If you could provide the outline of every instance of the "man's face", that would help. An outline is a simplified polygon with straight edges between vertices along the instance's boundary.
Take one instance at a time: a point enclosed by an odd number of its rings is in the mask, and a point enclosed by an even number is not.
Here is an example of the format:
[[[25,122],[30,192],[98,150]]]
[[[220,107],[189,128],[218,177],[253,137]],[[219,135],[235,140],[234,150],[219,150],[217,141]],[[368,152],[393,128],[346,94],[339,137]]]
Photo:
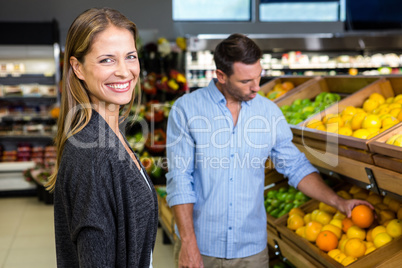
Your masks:
[[[229,94],[232,99],[239,101],[248,101],[256,97],[260,88],[259,84],[260,84],[262,68],[259,59],[256,63],[252,64],[246,64],[239,62],[233,63],[233,74],[229,77],[224,74],[224,81],[225,81],[222,85],[223,89]]]

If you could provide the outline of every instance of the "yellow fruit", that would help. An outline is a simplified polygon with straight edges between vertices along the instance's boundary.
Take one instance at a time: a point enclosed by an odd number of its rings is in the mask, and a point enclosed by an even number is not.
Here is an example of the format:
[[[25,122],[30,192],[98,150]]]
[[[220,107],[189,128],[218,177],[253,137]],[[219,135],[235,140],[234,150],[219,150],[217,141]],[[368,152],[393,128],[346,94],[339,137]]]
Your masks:
[[[390,204],[388,203],[393,199],[391,197],[387,196],[386,195],[383,199],[383,203],[386,205]]]
[[[342,265],[347,266],[356,261],[357,259],[356,257],[348,256],[341,262]]]
[[[396,146],[402,147],[402,137],[398,137],[394,142],[393,145]]]
[[[306,216],[305,215],[305,213],[301,208],[297,207],[298,208],[293,208],[289,211],[288,215],[290,216],[294,214],[298,214],[302,217]]]
[[[395,103],[395,102],[391,104],[387,107],[391,110],[397,108],[402,108],[402,104],[398,103]]]
[[[382,247],[383,246],[392,241],[392,238],[388,233],[384,232],[379,234],[374,238],[373,242],[376,248]]]
[[[357,130],[361,128],[362,124],[363,121],[367,114],[364,112],[357,112],[353,117],[351,121],[351,124],[352,130]]]
[[[366,241],[362,241],[365,243],[366,247],[366,248],[373,247],[374,247],[374,243],[372,242]]]
[[[374,137],[380,133],[380,130],[378,129],[374,129],[374,131],[372,131],[369,129],[368,129],[370,133],[367,137],[367,139],[370,139]]]
[[[402,220],[402,206],[400,206],[397,213],[397,219]]]
[[[395,97],[389,97],[387,98],[385,103],[390,104],[393,102],[394,98]]]
[[[315,221],[318,213],[320,212],[319,209],[316,209],[312,211],[311,214],[311,220],[314,221]]]
[[[390,107],[384,107],[380,108],[379,106],[378,110],[379,109],[378,115],[380,116],[382,115],[389,114],[390,109],[388,108]]]
[[[353,117],[353,115],[349,114],[343,114],[341,117],[344,122],[344,126],[348,125],[347,124],[346,122],[351,120]]]
[[[397,200],[393,199],[392,198],[388,204],[389,209],[395,212],[398,212],[398,208],[399,209],[401,204]]]
[[[355,225],[353,225],[347,230],[347,234],[346,232],[348,238],[357,238],[363,240],[365,239],[366,235],[366,234],[365,230]]]
[[[376,194],[372,194],[370,195],[366,198],[366,202],[367,201],[373,205],[375,205],[381,203],[382,203],[382,197],[380,195]]]
[[[356,107],[352,106],[347,106],[342,112],[341,114],[343,115],[341,116],[346,115],[353,115],[357,112]]]
[[[307,122],[306,127],[314,129],[315,128],[318,126],[323,125],[323,122],[321,120],[315,119],[311,119],[311,120]]]
[[[350,127],[344,126],[338,129],[338,134],[347,136],[351,136],[353,132],[353,131]]]
[[[322,118],[322,122],[325,124],[326,124],[328,119],[334,117],[339,116],[336,114],[327,114]]]
[[[305,227],[305,237],[308,241],[313,242],[317,239],[319,233],[320,233],[323,226],[322,224],[316,221],[312,221],[308,223],[307,223]]]
[[[342,229],[342,221],[341,219],[333,218],[330,222],[329,224],[333,225],[341,229]]]
[[[367,242],[371,242],[373,241],[372,232],[374,228],[370,229],[366,232],[366,240]]]
[[[331,220],[332,218],[331,214],[328,213],[324,211],[319,211],[317,214],[316,218],[315,220],[323,225],[324,225],[328,224]]]
[[[399,113],[397,117],[397,120],[400,121],[402,121],[402,111],[400,112]]]
[[[287,227],[292,230],[295,230],[300,227],[304,225],[304,222],[303,217],[298,214],[292,214],[294,215],[290,215],[287,220]]]
[[[330,256],[332,258],[333,258],[337,255],[341,253],[342,252],[338,249],[334,249],[332,250],[331,250],[327,253],[329,257]]]
[[[397,219],[394,219],[390,221],[386,227],[386,231],[391,237],[395,238],[401,236],[402,232],[402,223],[401,221]]]
[[[332,133],[337,133],[339,128],[338,124],[334,123],[330,124],[327,124],[326,127],[326,131]]]
[[[337,192],[336,193],[343,198],[348,200],[352,198],[352,196],[347,192],[343,190],[341,190]]]
[[[370,132],[366,129],[360,128],[362,129],[358,129],[353,132],[352,136],[358,138],[363,139],[367,139],[367,138],[370,134]]]
[[[328,205],[322,202],[320,202],[319,205],[319,210],[327,212],[331,214],[335,214],[337,211],[338,210],[334,207]]]
[[[339,211],[337,211],[333,217],[333,219],[338,219],[342,221],[345,217],[346,219],[346,215]]]
[[[344,251],[344,247],[346,243],[349,239],[348,237],[347,239],[345,234],[345,237],[345,238],[342,238],[343,236],[341,238],[338,244],[338,249],[340,249],[343,253]]]
[[[355,194],[353,194],[353,198],[355,199],[359,199],[364,200],[368,197],[368,194],[366,192],[362,191],[360,192],[359,192]]]
[[[350,238],[346,243],[344,247],[345,254],[348,256],[351,256],[357,258],[363,256],[366,250],[366,247],[364,243],[361,239],[357,238]]]
[[[362,128],[368,129],[369,128],[380,128],[382,123],[378,116],[374,114],[369,114],[363,119],[362,124]]]
[[[392,210],[386,209],[380,211],[378,217],[379,215],[379,220],[378,220],[380,224],[384,224],[386,221],[390,220],[395,219],[395,214]]]
[[[326,127],[324,126],[326,125],[321,124],[323,125],[319,125],[314,128],[314,129],[323,131],[327,131]]]
[[[330,224],[326,224],[326,226],[325,224],[321,230],[322,231],[326,231],[326,230],[330,231],[335,234],[338,239],[338,241],[341,237],[342,233],[342,229],[340,227]]]
[[[376,247],[374,246],[368,247],[366,246],[367,249],[366,250],[364,255],[366,255],[374,251],[375,249],[376,251]]]
[[[328,119],[325,124],[326,124],[327,129],[329,125],[335,125],[339,128],[343,126],[344,124],[344,122],[340,116],[337,115],[329,118]]]
[[[396,118],[392,116],[388,117],[387,117],[381,120],[381,126],[384,127],[389,125],[393,125],[392,126],[400,122],[399,121],[397,118]]]
[[[402,108],[394,108],[390,110],[389,114],[396,118],[398,117],[398,115],[402,110]]]
[[[349,188],[349,193],[353,195],[354,194],[358,193],[359,192],[365,191],[364,189],[359,187],[360,186],[352,185],[350,189]]]
[[[368,99],[364,101],[363,106],[362,108],[368,113],[370,113],[379,106],[379,104],[377,100],[369,99]]]
[[[346,257],[346,255],[345,254],[341,252],[342,253],[337,254],[334,258],[334,260],[338,262],[338,263],[342,263],[342,262]]]
[[[374,241],[375,238],[378,234],[386,232],[386,227],[383,226],[383,225],[380,225],[376,226],[373,230],[372,228],[371,237],[372,239],[370,240]]]
[[[375,92],[373,93],[369,96],[369,99],[372,99],[377,101],[380,105],[385,103],[385,98],[382,94]]]
[[[312,221],[312,217],[311,219],[312,214],[311,213],[307,213],[304,217],[303,219],[306,225],[307,223]]]
[[[402,100],[402,94],[399,94],[393,98],[393,102],[396,102],[400,100],[401,98]]]
[[[302,227],[297,228],[295,232],[297,235],[304,238],[305,236],[305,226],[300,226]]]

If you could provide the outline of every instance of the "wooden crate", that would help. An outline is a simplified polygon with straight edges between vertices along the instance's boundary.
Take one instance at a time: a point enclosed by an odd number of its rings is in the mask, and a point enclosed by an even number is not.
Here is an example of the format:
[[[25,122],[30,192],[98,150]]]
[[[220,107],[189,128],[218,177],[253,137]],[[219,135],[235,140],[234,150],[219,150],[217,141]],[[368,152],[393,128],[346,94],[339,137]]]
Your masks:
[[[298,126],[291,126],[292,132],[297,135],[314,139],[346,146],[350,148],[360,149],[362,150],[369,151],[368,144],[373,138],[369,140],[365,139],[361,139],[349,136],[340,135],[323,131],[310,129],[304,126],[311,120],[316,119],[321,120],[326,114],[339,114],[345,107],[350,106],[361,107],[366,99],[373,93],[376,92],[382,94],[385,98],[392,97],[397,93],[393,89],[389,80],[383,78],[376,81],[345,98],[321,112],[300,123]]]
[[[269,93],[268,92],[272,91],[276,84],[281,84],[286,81],[289,81],[293,83],[295,87],[294,88],[283,95],[274,100],[274,102],[276,102],[290,95],[294,92],[301,88],[301,87],[309,82],[314,81],[312,80],[317,79],[317,77],[305,76],[282,76],[274,79],[266,83],[261,86],[260,90],[265,96]]]
[[[344,266],[336,261],[330,257],[324,252],[319,249],[316,245],[301,237],[297,235],[291,230],[286,227],[287,218],[283,218],[276,223],[278,224],[277,229],[281,235],[281,239],[287,243],[292,245],[296,247],[301,251],[305,252],[309,255],[313,257],[319,262],[321,267],[336,268],[343,268]],[[382,247],[377,249],[369,254],[362,257],[348,266],[346,266],[352,268],[371,267],[375,267],[386,260],[399,253],[402,249],[402,237],[400,237],[395,239],[390,243]],[[312,212],[313,210],[318,208],[318,201],[315,201],[310,203],[310,204],[304,211],[308,212]]]

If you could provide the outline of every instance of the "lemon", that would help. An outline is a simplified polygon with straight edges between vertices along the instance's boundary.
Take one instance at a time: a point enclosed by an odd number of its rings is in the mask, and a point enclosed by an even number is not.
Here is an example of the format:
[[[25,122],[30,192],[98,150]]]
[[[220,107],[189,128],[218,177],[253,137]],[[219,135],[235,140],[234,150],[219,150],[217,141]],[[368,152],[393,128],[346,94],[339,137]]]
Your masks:
[[[376,247],[374,246],[370,246],[372,247],[368,247],[366,250],[364,255],[366,255],[374,251],[375,249],[376,251]]]
[[[333,258],[337,255],[341,253],[342,252],[338,249],[334,249],[332,250],[331,250],[327,253],[329,257],[330,256],[332,258]]]
[[[386,144],[388,144],[393,145],[393,144],[397,138],[401,137],[402,135],[402,134],[397,134],[395,135],[394,135],[387,139]]]
[[[373,114],[369,114],[363,119],[362,124],[362,128],[368,129],[369,128],[380,128],[382,123],[378,115]]]
[[[306,127],[314,129],[315,128],[320,125],[323,125],[323,122],[321,120],[315,119],[311,119],[313,120],[308,121],[306,125]]]
[[[386,228],[386,232],[392,237],[395,238],[401,236],[402,232],[402,223],[401,221],[397,219],[392,219],[388,224]]]
[[[342,228],[342,219],[336,218],[333,218],[329,223],[329,224],[339,227],[341,230]],[[335,217],[335,215],[333,216]]]
[[[363,121],[367,114],[364,112],[359,112],[355,114],[351,120],[351,124],[352,130],[356,130],[361,128],[362,124]]]
[[[341,115],[342,113],[342,117],[344,115],[352,115],[356,114],[357,110],[356,107],[352,106],[348,106],[342,111]]]
[[[402,99],[402,94],[399,94],[393,98],[393,102],[397,102],[398,100]]]
[[[342,265],[346,266],[356,261],[357,259],[356,257],[348,256],[346,258],[345,257],[341,263]]]
[[[331,214],[335,214],[337,211],[338,210],[334,207],[328,205],[322,202],[319,202],[319,210],[321,210],[327,212]]]
[[[375,237],[373,242],[376,248],[382,247],[383,246],[392,241],[392,238],[388,233],[384,232],[379,234]]]
[[[377,226],[372,230],[371,235],[373,241],[378,234],[386,232],[386,227],[383,226],[383,225],[379,225]]]
[[[398,114],[402,111],[402,108],[394,108],[390,110],[389,114],[396,118],[397,116],[398,118]]]
[[[370,134],[370,132],[366,129],[357,129],[357,130],[353,132],[352,136],[358,138],[363,139],[367,139],[367,138]]]
[[[344,124],[344,122],[341,117],[337,115],[338,116],[334,116],[330,118],[329,117],[327,121],[326,119],[326,123],[327,129],[329,125],[333,125],[333,124],[337,125],[338,128],[342,127]]]
[[[317,126],[313,129],[324,131],[326,131],[326,127],[322,124]]]
[[[342,127],[338,129],[338,134],[347,136],[351,136],[353,134],[353,130],[349,127],[345,126]]]
[[[346,255],[345,254],[341,252],[342,253],[337,254],[334,258],[334,260],[335,260],[339,263],[341,263],[346,257]]]
[[[371,99],[375,100],[380,104],[386,103],[385,102],[385,98],[382,94],[376,92],[372,93],[369,97],[369,99]]]
[[[372,99],[368,99],[364,101],[363,106],[362,108],[368,113],[370,113],[379,106],[379,104],[377,100]]]
[[[397,146],[402,147],[402,137],[398,137],[394,142],[393,145]]]

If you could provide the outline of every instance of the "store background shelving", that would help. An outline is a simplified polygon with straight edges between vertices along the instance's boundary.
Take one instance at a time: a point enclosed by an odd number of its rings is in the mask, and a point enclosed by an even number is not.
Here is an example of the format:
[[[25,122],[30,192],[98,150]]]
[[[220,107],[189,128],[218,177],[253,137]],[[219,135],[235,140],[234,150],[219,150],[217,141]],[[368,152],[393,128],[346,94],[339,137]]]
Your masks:
[[[56,119],[50,115],[50,110],[59,103],[59,90],[60,72],[59,60],[60,54],[58,26],[56,21],[35,23],[11,22],[0,22],[0,28],[5,31],[0,40],[0,119],[0,194],[24,193],[35,189],[36,185],[27,181],[23,175],[23,171],[35,167],[38,162],[42,164],[45,158],[44,147],[52,145],[56,127]]]

